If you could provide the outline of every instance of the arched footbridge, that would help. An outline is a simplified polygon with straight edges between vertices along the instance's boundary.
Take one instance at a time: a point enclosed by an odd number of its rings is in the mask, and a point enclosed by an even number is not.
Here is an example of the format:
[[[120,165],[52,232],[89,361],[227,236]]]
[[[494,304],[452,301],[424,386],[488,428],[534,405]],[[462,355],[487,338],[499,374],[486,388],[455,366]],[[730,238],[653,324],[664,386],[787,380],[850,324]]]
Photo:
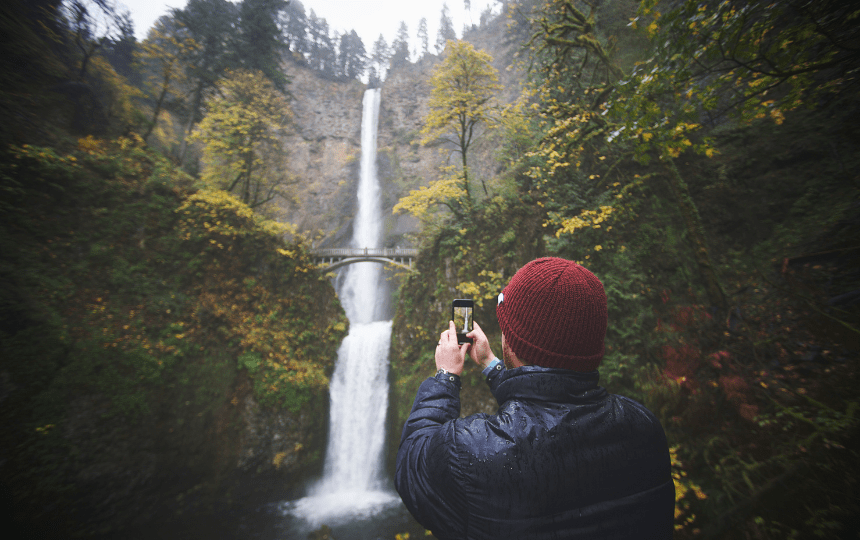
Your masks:
[[[374,262],[384,264],[390,264],[407,269],[412,271],[412,264],[418,253],[418,249],[394,248],[331,248],[327,249],[317,249],[311,250],[311,256],[320,269],[325,272],[332,271],[347,265],[359,262]]]

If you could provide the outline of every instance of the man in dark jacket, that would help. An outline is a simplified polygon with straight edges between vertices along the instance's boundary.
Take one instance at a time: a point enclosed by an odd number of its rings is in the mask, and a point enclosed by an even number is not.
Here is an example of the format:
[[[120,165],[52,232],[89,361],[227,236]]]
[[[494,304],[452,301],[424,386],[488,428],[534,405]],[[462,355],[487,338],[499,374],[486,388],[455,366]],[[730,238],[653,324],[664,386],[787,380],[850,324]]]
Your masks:
[[[435,354],[437,375],[422,382],[403,432],[397,457],[395,483],[404,503],[417,520],[439,539],[670,539],[673,531],[674,493],[667,442],[662,427],[652,413],[635,401],[606,392],[598,383],[597,368],[602,357],[607,320],[606,298],[602,284],[590,271],[573,262],[553,257],[532,261],[517,272],[499,297],[497,313],[501,329],[504,366],[493,354],[485,334],[477,324],[471,334],[475,345],[458,345],[453,321],[442,335]],[[486,376],[500,407],[495,415],[479,414],[460,419],[460,378],[467,350]]]

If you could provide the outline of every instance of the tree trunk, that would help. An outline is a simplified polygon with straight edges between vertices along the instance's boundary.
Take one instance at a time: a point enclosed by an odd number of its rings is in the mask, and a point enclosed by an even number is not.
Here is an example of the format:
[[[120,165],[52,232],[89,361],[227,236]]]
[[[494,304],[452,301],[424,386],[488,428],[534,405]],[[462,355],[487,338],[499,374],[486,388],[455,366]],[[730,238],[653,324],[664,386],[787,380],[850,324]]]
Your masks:
[[[460,123],[459,143],[460,147],[463,179],[463,187],[466,195],[467,211],[470,211],[472,207],[472,203],[470,187],[470,182],[468,174],[467,154],[469,143],[467,136],[465,124],[465,119],[461,118]]]
[[[694,256],[702,279],[704,283],[708,299],[711,305],[715,306],[723,312],[727,311],[727,300],[710,257],[700,216],[688,188],[671,157],[664,157],[668,173],[669,184],[677,201],[689,238],[693,245]]]
[[[157,124],[159,115],[162,108],[164,100],[169,89],[170,76],[165,76],[160,94],[157,101],[153,115],[153,118],[143,138],[145,142],[151,134]]]
[[[182,140],[179,158],[180,167],[184,166],[187,148],[187,140],[191,132],[196,114],[202,100],[203,81],[201,79],[195,89],[194,97],[189,112],[189,119],[184,131],[184,135]]]
[[[242,196],[242,201],[247,205],[251,206],[251,185],[253,164],[254,156],[253,152],[248,152],[245,158],[245,179]]]

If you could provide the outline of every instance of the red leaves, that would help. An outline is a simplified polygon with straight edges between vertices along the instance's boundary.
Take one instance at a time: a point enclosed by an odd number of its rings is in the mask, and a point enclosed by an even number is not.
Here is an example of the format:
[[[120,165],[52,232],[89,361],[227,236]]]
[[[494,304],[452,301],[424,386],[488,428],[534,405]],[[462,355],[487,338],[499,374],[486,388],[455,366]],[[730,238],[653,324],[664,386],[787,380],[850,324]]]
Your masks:
[[[680,383],[682,387],[692,390],[697,386],[694,377],[700,365],[701,352],[698,346],[688,343],[682,343],[676,346],[670,345],[664,345],[661,350],[662,355],[666,362],[663,372],[667,377]]]
[[[752,388],[742,376],[735,374],[729,375],[721,375],[718,380],[719,387],[722,389],[728,401],[736,407],[740,416],[749,421],[752,421],[758,413],[758,407],[750,402],[753,398]]]

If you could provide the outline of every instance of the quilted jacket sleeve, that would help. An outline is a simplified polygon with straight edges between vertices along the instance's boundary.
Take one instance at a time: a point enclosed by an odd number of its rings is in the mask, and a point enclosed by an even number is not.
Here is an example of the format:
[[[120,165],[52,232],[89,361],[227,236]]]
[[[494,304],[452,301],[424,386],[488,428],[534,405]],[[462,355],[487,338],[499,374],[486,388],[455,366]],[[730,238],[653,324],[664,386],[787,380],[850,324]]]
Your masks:
[[[459,391],[460,385],[459,377],[441,376],[425,380],[420,386],[410,414],[404,426],[396,461],[395,486],[405,505],[420,524],[431,530],[437,538],[455,538],[461,535],[464,529],[463,516],[463,496],[458,482],[454,480],[458,472],[454,421],[459,417],[460,409]]]

